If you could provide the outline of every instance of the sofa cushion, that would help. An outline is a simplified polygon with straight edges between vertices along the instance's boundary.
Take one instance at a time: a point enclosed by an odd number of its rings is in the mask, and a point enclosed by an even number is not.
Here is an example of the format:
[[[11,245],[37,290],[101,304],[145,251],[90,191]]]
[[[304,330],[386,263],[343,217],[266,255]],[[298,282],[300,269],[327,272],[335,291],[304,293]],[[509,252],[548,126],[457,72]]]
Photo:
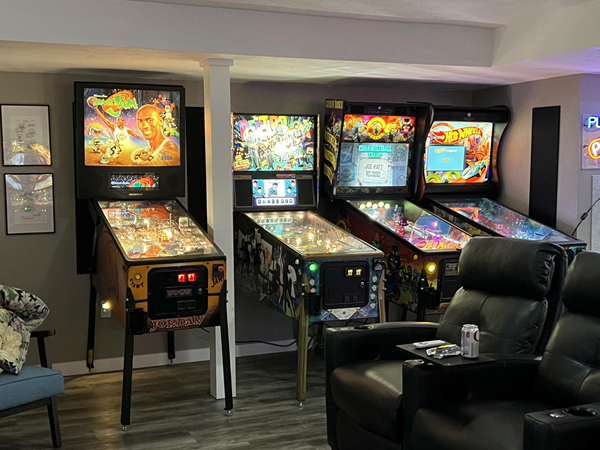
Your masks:
[[[0,306],[1,306],[14,312],[27,323],[29,330],[32,331],[43,322],[49,313],[48,307],[40,298],[35,295],[22,290],[22,289],[6,286],[0,284]]]
[[[18,374],[26,360],[30,339],[30,333],[26,326],[25,322],[13,312],[4,308],[0,307],[0,372],[5,371],[14,374]]]
[[[403,361],[372,361],[342,365],[335,369],[331,375],[330,381],[333,398],[336,404],[349,417],[364,428],[379,435],[398,442],[402,442],[402,420],[401,409],[402,387],[402,367]]]
[[[554,405],[532,401],[510,401],[472,400],[455,403],[449,403],[420,408],[415,415],[412,429],[410,433],[412,448],[419,450],[442,448],[446,450],[523,450],[523,434],[525,417],[527,413],[553,409]]]
[[[0,410],[3,410],[29,403],[35,401],[64,393],[64,381],[61,372],[37,366],[33,366],[25,365],[18,375],[7,373],[0,373]]]
[[[337,416],[337,421],[336,426],[338,439],[337,442],[337,450],[364,450],[368,449],[385,450],[401,450],[402,446],[400,442],[393,441],[372,432],[359,425],[350,418],[341,409]]]
[[[461,331],[463,324],[478,324],[480,332],[480,353],[533,353],[538,343],[546,318],[548,310],[548,304],[546,300],[539,301],[517,296],[496,294],[481,290],[460,288],[455,294],[446,313],[443,317],[435,338],[457,344],[461,343]]]
[[[560,257],[561,251],[559,247],[551,243],[536,241],[529,241],[518,239],[507,239],[499,237],[479,236],[470,240],[461,253],[459,262],[460,270],[459,277],[461,286],[468,290],[473,289],[540,300],[545,299],[551,290],[556,258]]]
[[[0,285],[0,372],[4,371],[12,373],[18,373],[25,361],[29,347],[30,333],[42,323],[49,314],[49,309],[39,297],[17,288]]]

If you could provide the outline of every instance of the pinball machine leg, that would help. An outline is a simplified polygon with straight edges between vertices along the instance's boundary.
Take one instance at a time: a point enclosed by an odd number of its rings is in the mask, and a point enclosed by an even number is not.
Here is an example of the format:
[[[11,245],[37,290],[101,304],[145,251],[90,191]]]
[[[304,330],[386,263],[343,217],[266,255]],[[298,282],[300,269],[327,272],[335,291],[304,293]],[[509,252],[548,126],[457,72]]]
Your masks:
[[[402,312],[401,319],[402,321],[406,321],[407,319],[408,308],[406,307],[402,307]]]
[[[418,322],[424,322],[426,319],[426,306],[420,302],[418,304],[416,313]]]
[[[90,276],[89,308],[88,323],[87,350],[87,366],[90,370],[94,368],[94,357],[95,335],[96,314],[97,300],[97,293],[95,288],[92,282],[91,275]]]
[[[133,362],[134,350],[134,336],[132,332],[130,322],[131,318],[129,310],[127,311],[126,324],[125,346],[124,359],[123,379],[122,398],[121,417],[122,431],[129,431],[131,411],[132,383]]]
[[[389,316],[389,308],[388,304],[389,300],[386,298],[384,284],[383,279],[380,284],[378,300],[379,318],[379,323],[386,323]]]
[[[306,310],[305,298],[303,297],[300,310],[298,336],[297,347],[298,356],[297,379],[297,394],[296,398],[298,402],[298,407],[303,407],[303,404],[306,400],[307,380],[307,368],[308,346],[308,338],[309,318],[307,308]]]
[[[172,365],[176,356],[175,349],[174,335],[175,331],[167,331],[168,357]]]
[[[227,416],[231,416],[233,409],[233,394],[230,352],[229,341],[227,306],[227,287],[225,280],[221,290],[219,302],[220,317],[222,354],[223,364],[224,387],[225,393],[225,411]]]

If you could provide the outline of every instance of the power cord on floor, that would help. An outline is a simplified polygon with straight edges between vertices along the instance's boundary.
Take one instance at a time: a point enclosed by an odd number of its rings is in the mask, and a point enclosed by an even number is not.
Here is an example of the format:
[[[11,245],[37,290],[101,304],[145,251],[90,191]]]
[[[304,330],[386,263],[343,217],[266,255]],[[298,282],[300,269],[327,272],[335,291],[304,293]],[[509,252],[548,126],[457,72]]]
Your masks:
[[[263,341],[257,340],[239,341],[235,341],[236,344],[262,344],[274,346],[284,348],[290,347],[297,343],[297,339],[296,339],[288,344],[279,344],[272,342]],[[313,349],[315,345],[311,346],[314,342],[316,345],[315,339],[318,333],[313,335],[309,335],[309,341],[307,346],[309,351]],[[205,332],[205,333],[209,333],[208,329],[202,328],[199,329]],[[314,326],[319,324],[318,323],[314,323],[309,326],[309,329]],[[328,328],[332,326],[325,323],[321,323]]]

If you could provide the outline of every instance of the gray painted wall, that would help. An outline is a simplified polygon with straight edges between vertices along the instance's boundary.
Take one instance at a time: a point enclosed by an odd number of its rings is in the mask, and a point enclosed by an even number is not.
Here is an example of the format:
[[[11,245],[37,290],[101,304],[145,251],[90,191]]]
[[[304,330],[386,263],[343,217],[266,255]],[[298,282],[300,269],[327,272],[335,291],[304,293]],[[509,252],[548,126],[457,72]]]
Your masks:
[[[531,148],[532,108],[561,105],[561,112],[557,213],[557,228],[570,235],[578,221],[579,216],[588,208],[583,205],[589,203],[584,197],[585,192],[591,199],[591,178],[584,183],[581,178],[581,162],[579,151],[581,138],[580,119],[581,76],[570,76],[480,90],[473,93],[473,105],[488,106],[502,104],[509,106],[512,112],[512,121],[505,133],[499,159],[499,170],[501,185],[500,201],[510,207],[527,214],[529,209],[529,192]],[[581,227],[578,236],[589,242],[589,228]],[[585,190],[586,182],[590,187]]]
[[[2,223],[0,234],[0,283],[17,286],[37,294],[48,303],[51,313],[43,328],[56,328],[57,334],[49,348],[51,360],[56,363],[85,360],[86,349],[89,277],[76,274],[74,193],[74,172],[73,131],[71,107],[74,81],[163,83],[158,80],[60,74],[0,73],[0,104],[50,104],[53,165],[49,168],[0,168],[1,173],[48,171],[54,173],[55,183],[56,233],[49,235],[27,235],[7,236]],[[428,101],[446,104],[469,105],[471,101],[471,89],[458,90],[448,85],[418,85],[399,82],[397,88],[377,88],[378,83],[374,79],[372,88],[358,87],[269,83],[232,83],[232,110],[301,113],[322,113],[325,97],[335,97],[353,100],[394,101]],[[237,304],[237,340],[278,340],[293,339],[293,321],[257,303],[240,300]],[[103,319],[97,318],[96,355],[98,359],[122,356],[124,331],[114,318]],[[208,347],[208,335],[200,329],[176,333],[177,350]],[[166,352],[166,334],[142,336],[136,340],[136,354],[144,354]],[[165,83],[182,84],[186,87],[187,105],[192,106],[203,106],[203,88],[201,80],[170,80]],[[0,197],[0,214],[5,215],[5,199],[3,191]],[[32,345],[31,357],[35,360],[35,345]]]

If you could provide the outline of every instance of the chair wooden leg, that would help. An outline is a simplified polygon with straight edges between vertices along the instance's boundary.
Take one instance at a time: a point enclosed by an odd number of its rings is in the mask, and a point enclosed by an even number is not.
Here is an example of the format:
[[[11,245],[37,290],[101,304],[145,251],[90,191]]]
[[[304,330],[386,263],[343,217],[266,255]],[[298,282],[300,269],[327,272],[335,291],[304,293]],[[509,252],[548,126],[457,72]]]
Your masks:
[[[56,397],[51,397],[50,402],[47,406],[52,438],[53,446],[56,448],[61,448],[62,444],[58,414],[57,405],[57,401]]]

